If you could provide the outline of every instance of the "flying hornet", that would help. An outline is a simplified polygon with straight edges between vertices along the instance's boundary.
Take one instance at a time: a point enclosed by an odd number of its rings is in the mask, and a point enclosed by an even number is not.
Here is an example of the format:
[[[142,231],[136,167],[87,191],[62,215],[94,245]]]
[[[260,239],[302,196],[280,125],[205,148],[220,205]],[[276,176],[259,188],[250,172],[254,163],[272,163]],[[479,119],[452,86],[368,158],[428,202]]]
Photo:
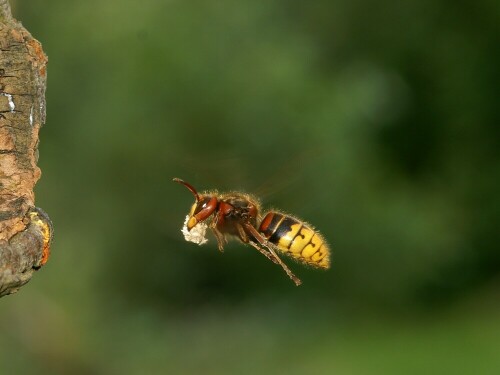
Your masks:
[[[207,241],[205,235],[207,228],[211,229],[218,243],[218,248],[222,253],[227,242],[227,236],[235,237],[245,244],[249,244],[274,263],[280,266],[297,286],[301,284],[301,280],[297,277],[279,257],[278,252],[287,255],[300,262],[315,268],[326,269],[330,268],[330,250],[324,239],[312,226],[293,216],[272,210],[261,215],[261,208],[258,199],[248,194],[240,192],[219,193],[215,191],[198,193],[192,185],[178,178],[172,180],[183,185],[195,196],[195,202],[186,218],[182,232],[186,240],[201,245]]]

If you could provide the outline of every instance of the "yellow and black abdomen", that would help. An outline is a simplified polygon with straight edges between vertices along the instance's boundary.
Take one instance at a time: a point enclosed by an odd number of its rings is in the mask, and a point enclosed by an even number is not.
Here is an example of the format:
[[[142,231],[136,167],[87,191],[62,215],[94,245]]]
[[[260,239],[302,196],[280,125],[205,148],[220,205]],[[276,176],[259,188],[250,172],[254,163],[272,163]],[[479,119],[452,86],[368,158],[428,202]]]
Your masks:
[[[293,217],[276,212],[268,212],[262,221],[259,228],[259,232],[263,234],[266,239],[277,247],[282,252],[300,261],[308,264],[312,266],[327,269],[330,267],[330,251],[328,246],[320,234],[303,222]]]

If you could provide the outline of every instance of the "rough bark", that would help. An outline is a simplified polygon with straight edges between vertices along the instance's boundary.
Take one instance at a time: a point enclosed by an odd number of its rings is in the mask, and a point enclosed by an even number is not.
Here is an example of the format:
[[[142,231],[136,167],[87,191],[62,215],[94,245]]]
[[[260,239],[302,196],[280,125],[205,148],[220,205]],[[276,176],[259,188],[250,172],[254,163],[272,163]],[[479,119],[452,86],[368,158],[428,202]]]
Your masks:
[[[48,216],[41,210],[35,207],[33,188],[42,173],[37,166],[38,152],[38,133],[45,120],[46,57],[40,45],[21,24],[12,17],[8,0],[0,0],[0,297],[13,293],[30,280],[34,271],[46,262],[52,234],[52,227]]]

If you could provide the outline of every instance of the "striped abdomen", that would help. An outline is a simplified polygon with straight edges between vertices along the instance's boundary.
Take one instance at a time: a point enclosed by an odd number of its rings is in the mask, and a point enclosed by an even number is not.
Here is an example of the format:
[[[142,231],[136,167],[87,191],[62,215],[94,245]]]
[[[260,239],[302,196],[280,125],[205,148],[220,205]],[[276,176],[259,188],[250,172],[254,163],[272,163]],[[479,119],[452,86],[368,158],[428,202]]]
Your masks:
[[[318,233],[307,225],[294,217],[275,212],[268,212],[260,224],[259,231],[267,240],[275,245],[282,252],[312,266],[327,269],[330,265],[330,254],[329,247]]]

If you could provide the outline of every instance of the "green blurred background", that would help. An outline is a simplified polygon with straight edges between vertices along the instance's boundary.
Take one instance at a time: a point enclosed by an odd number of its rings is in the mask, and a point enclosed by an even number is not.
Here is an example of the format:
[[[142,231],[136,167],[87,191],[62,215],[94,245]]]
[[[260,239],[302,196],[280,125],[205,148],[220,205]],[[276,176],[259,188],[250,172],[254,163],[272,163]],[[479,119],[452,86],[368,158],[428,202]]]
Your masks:
[[[20,292],[0,300],[0,374],[500,374],[499,154],[498,78],[500,59],[498,52],[500,12],[499,1],[328,1],[254,0],[236,1],[86,0],[11,0],[14,14],[42,44],[49,58],[46,126],[41,130],[40,160],[43,176],[36,188],[37,204],[49,213],[56,227],[51,260]],[[260,195],[266,208],[276,207],[294,214],[315,225],[332,245],[332,270],[323,273],[286,260],[304,283],[298,289],[278,267],[250,248],[233,241],[221,256],[212,237],[203,248],[184,241],[179,230],[194,198],[171,178],[181,177],[200,189],[241,190]]]

